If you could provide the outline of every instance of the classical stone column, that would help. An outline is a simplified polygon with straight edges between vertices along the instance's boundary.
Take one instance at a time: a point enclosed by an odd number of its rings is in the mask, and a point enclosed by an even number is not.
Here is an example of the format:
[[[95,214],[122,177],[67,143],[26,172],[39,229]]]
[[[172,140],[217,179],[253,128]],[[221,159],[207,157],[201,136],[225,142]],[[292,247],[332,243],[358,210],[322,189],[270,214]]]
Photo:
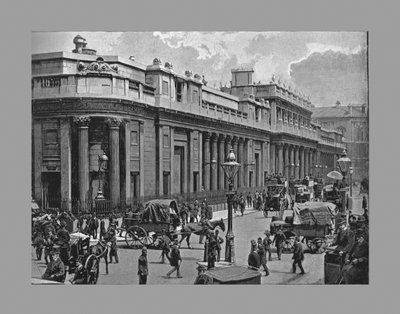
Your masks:
[[[188,146],[187,144],[188,149],[188,153],[186,157],[188,166],[188,181],[187,192],[189,193],[193,193],[193,182],[194,178],[193,173],[193,159],[194,161],[193,154],[193,130],[187,129],[187,140]]]
[[[71,197],[71,136],[70,119],[69,118],[61,120],[61,147],[60,151],[61,155],[61,197],[63,202],[62,206],[64,210],[71,210],[71,201],[70,203]]]
[[[283,145],[282,143],[279,143],[277,144],[278,148],[278,174],[283,175],[284,175],[283,160]]]
[[[122,123],[122,119],[117,117],[110,117],[105,120],[109,127],[109,146],[110,152],[109,161],[110,193],[110,198],[112,207],[115,208],[119,205],[120,199],[120,174],[119,143],[119,129]]]
[[[299,152],[299,146],[295,146],[294,149],[295,155],[294,159],[295,169],[295,173],[294,175],[295,179],[299,179],[300,177],[300,169]]]
[[[270,146],[270,170],[271,174],[276,174],[276,145],[271,143]]]
[[[139,190],[141,200],[143,203],[145,192],[145,175],[144,166],[145,162],[144,151],[144,140],[145,136],[144,131],[144,123],[143,121],[139,121],[139,148],[140,152],[139,153],[140,159],[139,163],[140,171],[140,179],[139,177],[140,183],[140,192]],[[129,175],[130,177],[130,172]]]
[[[207,191],[211,190],[210,189],[210,133],[208,132],[203,132],[203,147],[204,161],[203,159],[204,165],[204,189]]]
[[[203,180],[203,172],[202,168],[203,164],[203,136],[201,131],[196,131],[198,138],[197,142],[198,144],[198,174],[199,176],[197,184],[198,188],[198,191],[202,190],[201,189],[202,184]]]
[[[81,206],[81,209],[86,210],[87,193],[89,189],[89,162],[88,139],[88,134],[89,126],[91,118],[88,116],[79,116],[74,118],[74,122],[78,125],[78,131],[79,153],[78,151],[79,163],[78,165],[79,169],[79,194]]]
[[[285,166],[284,169],[285,173],[284,175],[287,180],[289,180],[290,167],[289,154],[289,145],[285,145],[284,148],[284,162]]]
[[[243,186],[245,187],[249,187],[249,167],[247,166],[249,163],[249,139],[247,138],[244,139],[243,150],[242,167]]]
[[[309,149],[307,148],[305,148],[304,157],[305,159],[304,160],[305,170],[304,168],[305,174],[305,176],[308,176],[309,174]]]
[[[304,155],[305,157],[304,147],[300,147],[300,179],[304,179],[305,175],[305,168]]]
[[[211,190],[213,191],[217,190],[218,177],[218,173],[217,164],[213,164],[215,163],[211,164]],[[212,133],[211,140],[211,160],[217,162],[217,139],[218,137],[216,133]]]
[[[244,170],[243,155],[243,146],[244,142],[243,138],[240,137],[238,140],[238,147],[237,162],[241,164],[241,167],[239,167],[238,174],[238,187],[243,187],[243,174]]]
[[[221,164],[225,162],[225,136],[224,134],[220,134],[218,140],[218,161],[217,165],[219,174],[219,180],[218,189],[222,190],[225,189],[225,176],[223,168],[222,169]]]
[[[238,152],[238,137],[236,136],[234,136],[232,140],[232,145],[234,153],[236,157],[237,160]],[[234,188],[236,189],[238,186],[238,174],[236,174],[236,176],[234,178]]]
[[[34,161],[33,168],[34,176],[33,180],[34,190],[34,197],[36,201],[40,203],[42,200],[42,188],[43,190],[42,181],[42,140],[43,142],[42,133],[42,122],[37,120],[33,120],[33,155]]]
[[[295,177],[294,154],[294,146],[292,145],[290,145],[289,148],[290,149],[289,154],[290,152],[289,161],[290,165],[289,180],[291,176],[293,178]]]
[[[158,195],[163,195],[163,139],[163,125],[158,125],[158,147],[157,152],[158,158],[156,158],[157,165],[158,171],[158,189],[155,190],[158,192]]]
[[[225,139],[225,159],[226,159],[232,146],[232,137],[231,135],[227,135]],[[228,189],[228,184],[226,176],[224,174],[225,180],[225,189]]]

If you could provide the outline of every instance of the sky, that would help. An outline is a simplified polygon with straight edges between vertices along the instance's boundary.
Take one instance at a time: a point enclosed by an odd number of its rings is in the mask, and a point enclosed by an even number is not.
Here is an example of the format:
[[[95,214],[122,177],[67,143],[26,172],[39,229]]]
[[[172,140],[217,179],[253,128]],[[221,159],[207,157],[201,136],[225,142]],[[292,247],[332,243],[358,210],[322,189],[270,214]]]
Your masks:
[[[367,34],[363,32],[92,32],[78,31],[76,32],[32,32],[32,53],[70,51],[74,49],[73,39],[78,33],[87,40],[87,48],[96,49],[98,55],[117,55],[127,58],[134,55],[136,61],[145,65],[150,65],[156,56],[164,63],[169,62],[173,64],[175,72],[183,75],[186,69],[204,76],[209,86],[219,88],[220,85],[229,86],[231,78],[231,69],[243,66],[254,68],[253,82],[269,83],[273,74],[284,80],[306,95],[310,95],[312,103],[317,107],[332,106],[339,100],[342,105],[367,103],[368,80],[367,71]]]

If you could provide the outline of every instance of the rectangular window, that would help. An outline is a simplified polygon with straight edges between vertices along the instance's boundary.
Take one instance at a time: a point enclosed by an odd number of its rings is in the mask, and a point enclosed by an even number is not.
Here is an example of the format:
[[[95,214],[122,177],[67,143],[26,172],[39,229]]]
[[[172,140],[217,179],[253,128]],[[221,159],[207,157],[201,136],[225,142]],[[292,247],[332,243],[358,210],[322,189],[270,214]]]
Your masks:
[[[168,195],[170,190],[169,185],[170,187],[169,181],[170,183],[170,173],[168,172],[164,172],[163,175],[163,195]]]
[[[56,129],[52,129],[50,130],[46,130],[46,134],[45,141],[46,144],[57,144],[58,142],[58,133]]]
[[[178,81],[176,89],[177,99],[178,102],[182,102],[183,85],[183,83],[179,83]]]
[[[164,147],[166,148],[170,146],[169,142],[169,138],[168,134],[164,134],[163,139],[163,147]]]
[[[163,81],[162,84],[162,93],[163,95],[167,95],[169,94],[168,91],[168,85],[169,85],[167,81]]]
[[[138,132],[136,131],[131,131],[131,145],[138,145]]]
[[[192,102],[198,102],[198,91],[197,90],[193,90],[192,98]]]

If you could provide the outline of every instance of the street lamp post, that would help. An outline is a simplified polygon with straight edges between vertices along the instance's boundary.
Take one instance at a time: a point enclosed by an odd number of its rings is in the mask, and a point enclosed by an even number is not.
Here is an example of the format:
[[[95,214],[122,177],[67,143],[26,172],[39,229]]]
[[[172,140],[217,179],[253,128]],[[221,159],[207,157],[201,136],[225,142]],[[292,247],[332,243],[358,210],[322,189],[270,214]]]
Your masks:
[[[350,200],[349,205],[351,208],[352,204],[352,198],[351,200],[352,194],[352,189],[351,184],[352,186],[351,179],[353,170],[351,166],[351,159],[347,157],[347,152],[344,148],[341,158],[337,160],[337,165],[338,163],[339,168],[343,175],[343,181],[346,182],[346,175],[349,171],[350,175],[349,174],[350,182]],[[345,203],[341,206],[344,208],[345,207]],[[349,210],[349,209],[350,208],[346,209]]]
[[[108,157],[103,153],[104,154],[100,156],[99,154],[98,159],[99,168],[98,173],[98,178],[99,184],[96,200],[104,200],[105,198],[103,194],[101,186],[102,186],[102,178],[101,171],[104,163],[108,161]]]
[[[222,167],[227,177],[229,189],[226,193],[228,205],[228,228],[226,236],[226,240],[225,259],[226,262],[235,263],[234,244],[234,236],[232,228],[232,223],[233,217],[232,208],[233,198],[236,193],[233,187],[233,180],[238,170],[241,165],[236,162],[236,158],[232,148],[231,148],[226,162],[221,164],[221,168]]]

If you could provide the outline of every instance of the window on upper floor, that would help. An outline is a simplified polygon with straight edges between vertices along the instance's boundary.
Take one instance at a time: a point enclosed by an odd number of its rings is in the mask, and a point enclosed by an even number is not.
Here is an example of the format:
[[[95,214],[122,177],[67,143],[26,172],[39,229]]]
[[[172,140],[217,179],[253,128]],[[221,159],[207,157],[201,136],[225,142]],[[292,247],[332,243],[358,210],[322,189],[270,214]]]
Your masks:
[[[131,145],[133,145],[137,146],[138,144],[138,132],[136,131],[131,131]]]
[[[183,83],[177,82],[176,89],[176,97],[178,102],[182,102],[183,85]]]
[[[163,146],[164,148],[168,148],[170,145],[169,136],[168,134],[164,134],[163,137]]]
[[[45,135],[45,144],[58,144],[58,134],[57,129],[47,129]]]
[[[169,84],[168,83],[167,81],[163,81],[162,84],[162,93],[163,95],[167,95],[169,94],[168,89]]]
[[[192,102],[197,103],[198,101],[198,96],[199,98],[198,91],[199,90],[193,90],[192,97]]]

